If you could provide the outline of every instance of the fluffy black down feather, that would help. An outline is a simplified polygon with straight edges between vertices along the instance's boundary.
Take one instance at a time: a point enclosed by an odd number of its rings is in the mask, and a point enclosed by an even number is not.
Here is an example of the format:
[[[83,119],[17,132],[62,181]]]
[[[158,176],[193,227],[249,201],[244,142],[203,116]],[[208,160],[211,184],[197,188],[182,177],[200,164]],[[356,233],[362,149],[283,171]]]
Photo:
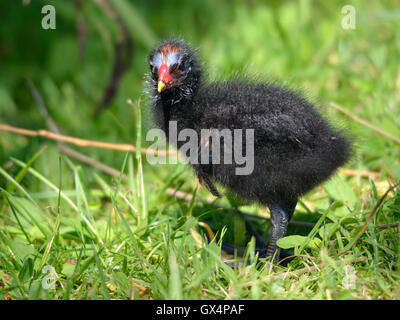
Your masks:
[[[153,102],[153,115],[157,126],[167,132],[168,121],[177,121],[179,131],[186,128],[194,129],[200,135],[200,129],[254,129],[254,171],[249,175],[235,175],[236,164],[212,164],[194,165],[196,171],[200,171],[225,186],[244,199],[254,200],[266,205],[291,203],[331,176],[334,171],[348,160],[351,154],[351,144],[343,131],[335,128],[318,112],[316,108],[298,93],[278,85],[251,81],[247,79],[208,83],[200,81],[201,66],[194,52],[180,40],[172,40],[174,44],[182,44],[188,66],[191,66],[191,73],[199,72],[197,76],[192,76],[185,83],[185,87],[190,87],[190,95],[179,95],[177,88],[158,94],[155,77],[150,83]],[[179,142],[178,148],[185,142]]]

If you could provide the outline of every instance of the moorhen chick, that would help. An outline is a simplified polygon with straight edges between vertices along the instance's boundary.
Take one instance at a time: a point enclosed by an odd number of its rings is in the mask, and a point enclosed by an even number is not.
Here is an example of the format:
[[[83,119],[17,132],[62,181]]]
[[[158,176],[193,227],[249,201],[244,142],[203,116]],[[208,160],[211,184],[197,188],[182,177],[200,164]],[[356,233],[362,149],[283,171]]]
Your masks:
[[[279,85],[250,79],[246,77],[223,81],[207,82],[202,77],[203,68],[194,49],[180,39],[168,39],[156,45],[149,55],[150,73],[148,77],[148,92],[152,101],[152,113],[156,125],[165,132],[169,142],[180,148],[185,142],[170,139],[170,123],[175,121],[178,133],[185,129],[193,129],[200,138],[202,130],[225,130],[250,129],[254,133],[251,140],[238,139],[244,151],[249,143],[254,151],[252,156],[253,168],[249,174],[237,174],[237,163],[222,160],[218,163],[195,161],[191,162],[200,182],[206,186],[214,195],[221,196],[212,181],[218,182],[240,197],[269,207],[271,216],[271,236],[263,251],[273,264],[279,261],[280,249],[276,244],[277,240],[285,236],[288,224],[296,207],[297,199],[330,177],[336,169],[347,162],[352,152],[351,142],[342,129],[336,128],[326,120],[313,105],[297,92]],[[204,140],[199,145],[204,145]]]

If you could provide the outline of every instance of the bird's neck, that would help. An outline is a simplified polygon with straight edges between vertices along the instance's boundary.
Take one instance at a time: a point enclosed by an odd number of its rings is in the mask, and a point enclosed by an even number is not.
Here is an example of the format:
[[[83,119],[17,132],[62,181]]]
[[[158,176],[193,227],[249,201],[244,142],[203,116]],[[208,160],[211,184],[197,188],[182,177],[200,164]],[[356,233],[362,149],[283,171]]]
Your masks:
[[[172,108],[180,104],[186,104],[191,102],[195,96],[197,92],[198,88],[197,84],[196,86],[188,87],[179,87],[174,89],[167,92],[162,93],[160,96],[160,100],[164,107],[165,108]]]
[[[176,105],[189,98],[191,98],[182,94],[179,90],[175,90],[174,92],[166,92],[161,94],[160,99],[161,102],[164,109],[169,109],[175,105]]]

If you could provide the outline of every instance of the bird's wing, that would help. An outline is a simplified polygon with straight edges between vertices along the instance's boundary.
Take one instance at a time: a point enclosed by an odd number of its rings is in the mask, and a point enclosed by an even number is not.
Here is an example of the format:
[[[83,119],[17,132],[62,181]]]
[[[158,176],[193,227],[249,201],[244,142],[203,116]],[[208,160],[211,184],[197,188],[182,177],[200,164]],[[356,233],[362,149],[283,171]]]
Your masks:
[[[254,110],[254,108],[241,108],[237,106],[226,107],[225,112],[218,107],[214,110],[210,110],[203,120],[205,127],[212,127],[220,130],[225,128],[236,129],[255,129],[255,138],[267,139],[274,142],[283,143],[288,143],[302,147],[310,147],[316,139],[312,132],[312,127],[316,125],[311,120],[303,118],[305,116],[298,116],[281,113],[275,114],[262,110],[262,112]]]
[[[285,143],[291,143],[300,147],[310,147],[313,143],[315,139],[314,135],[311,132],[309,127],[300,119],[283,114],[280,114],[275,116],[271,115],[257,115],[251,118],[251,123],[253,123],[256,131],[256,135],[258,134],[265,137],[270,140]]]

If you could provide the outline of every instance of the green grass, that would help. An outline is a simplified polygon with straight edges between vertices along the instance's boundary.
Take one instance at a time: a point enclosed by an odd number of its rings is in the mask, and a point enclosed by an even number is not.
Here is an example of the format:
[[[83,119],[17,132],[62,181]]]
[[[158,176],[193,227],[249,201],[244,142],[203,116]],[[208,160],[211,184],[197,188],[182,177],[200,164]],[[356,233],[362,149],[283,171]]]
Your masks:
[[[0,80],[0,122],[33,129],[47,128],[25,84],[24,77],[32,78],[42,95],[50,114],[64,134],[88,139],[148,146],[144,138],[151,125],[142,83],[143,73],[148,69],[144,59],[154,41],[178,33],[196,45],[208,67],[208,78],[225,78],[236,70],[267,79],[285,81],[307,94],[334,123],[348,128],[354,136],[357,147],[354,157],[345,168],[380,172],[380,177],[347,176],[341,171],[334,177],[301,199],[292,220],[316,223],[314,228],[290,226],[284,245],[300,255],[286,266],[280,266],[273,270],[256,267],[252,250],[254,244],[246,233],[244,223],[234,212],[234,208],[268,218],[268,211],[260,206],[226,198],[207,203],[208,191],[196,189],[193,173],[184,164],[151,166],[142,155],[87,148],[79,151],[121,171],[120,177],[112,177],[59,152],[54,144],[44,139],[23,137],[1,132],[0,138],[0,298],[18,299],[400,299],[400,243],[399,228],[388,225],[400,220],[400,190],[395,190],[386,197],[366,231],[351,249],[340,255],[356,237],[376,203],[389,186],[400,178],[400,146],[393,141],[354,121],[328,106],[333,100],[355,114],[400,138],[400,68],[397,61],[400,51],[400,9],[395,1],[350,1],[357,11],[357,30],[341,29],[341,7],[347,3],[303,1],[266,5],[260,2],[162,1],[157,5],[121,0],[124,17],[137,16],[129,24],[136,46],[132,68],[123,79],[118,95],[108,110],[97,119],[92,118],[91,111],[106,82],[112,62],[113,25],[91,1],[83,13],[90,31],[85,62],[76,62],[75,22],[76,17],[70,4],[59,4],[57,34],[42,30],[34,36],[35,44],[27,36],[25,48],[43,47],[44,58],[34,50],[22,50],[22,44],[4,36],[7,46],[18,51],[1,53],[0,67],[8,76]],[[19,5],[8,5],[10,15],[0,24],[23,38],[28,27],[38,22],[30,8]],[[219,245],[222,240],[241,246],[250,246],[246,256],[254,263],[232,269],[225,264]],[[206,241],[206,230],[197,224],[201,221],[207,223],[218,237],[216,243]],[[263,219],[249,218],[259,232],[268,235],[269,226]],[[193,194],[196,198],[190,202],[166,192],[169,188]],[[25,12],[23,23],[12,21],[21,11]],[[56,273],[55,289],[45,288],[52,284],[51,269]],[[354,287],[344,287],[347,279],[354,279]],[[128,98],[135,100],[133,104],[125,103]]]

